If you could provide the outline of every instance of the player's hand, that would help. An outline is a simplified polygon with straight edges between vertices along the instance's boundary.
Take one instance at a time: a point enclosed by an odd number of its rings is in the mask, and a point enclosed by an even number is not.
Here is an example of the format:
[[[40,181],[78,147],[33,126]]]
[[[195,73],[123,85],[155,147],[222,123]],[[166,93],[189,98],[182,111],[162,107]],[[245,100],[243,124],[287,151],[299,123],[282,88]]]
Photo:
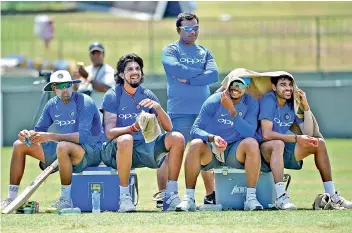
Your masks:
[[[18,133],[18,139],[22,142],[24,142],[25,138],[25,137],[29,137],[36,132],[32,130],[23,129],[25,130],[23,130]]]
[[[49,133],[45,132],[33,132],[35,133],[31,135],[30,138],[32,145],[33,143],[37,144],[49,141],[51,140],[50,135]]]
[[[180,82],[183,83],[187,83],[187,80],[185,79],[176,79]]]
[[[318,147],[319,140],[316,138],[306,135],[298,135],[297,138],[297,143],[304,147]]]
[[[153,100],[149,99],[145,99],[143,100],[138,104],[142,106],[150,109],[153,108],[156,110],[160,109],[161,107],[159,103]]]
[[[237,113],[235,109],[234,105],[231,99],[230,95],[228,91],[223,91],[221,95],[221,103],[229,112],[232,116],[235,116]]]
[[[84,67],[84,63],[83,62],[79,62],[77,63],[78,67],[78,71],[81,76],[86,79],[86,77],[87,79],[89,75],[88,73],[85,69]]]
[[[301,104],[306,112],[307,111],[309,110],[309,106],[305,92],[298,88],[296,88],[296,95],[297,93],[300,99],[301,103]]]
[[[225,151],[227,147],[227,143],[224,139],[219,136],[215,136],[214,139],[214,143],[215,145],[218,149],[219,150],[222,152],[224,152]]]

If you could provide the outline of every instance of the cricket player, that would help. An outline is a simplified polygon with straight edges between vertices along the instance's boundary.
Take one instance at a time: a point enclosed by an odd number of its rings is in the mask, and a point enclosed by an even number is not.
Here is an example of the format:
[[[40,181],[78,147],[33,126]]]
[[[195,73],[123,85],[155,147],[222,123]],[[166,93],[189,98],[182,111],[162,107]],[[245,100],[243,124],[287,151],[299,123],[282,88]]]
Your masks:
[[[262,155],[263,165],[263,171],[272,171],[274,179],[277,198],[275,204],[276,208],[283,210],[292,210],[297,208],[291,201],[283,183],[283,178],[284,168],[300,170],[303,165],[303,159],[314,153],[315,164],[320,173],[325,191],[331,196],[332,202],[348,209],[352,209],[352,203],[347,201],[336,192],[331,173],[331,167],[325,141],[321,138],[315,138],[304,134],[308,132],[310,125],[305,124],[308,120],[304,121],[296,117],[293,104],[293,78],[287,75],[280,76],[271,78],[272,87],[273,91],[264,95],[260,101],[260,109],[259,118],[261,126],[259,130],[260,140],[263,140],[260,147]],[[304,112],[304,119],[312,118],[306,95],[302,90],[297,88],[296,91],[299,96]],[[298,135],[301,134],[299,125],[303,124],[303,135]],[[286,134],[290,129],[294,134]]]
[[[140,127],[136,119],[137,115],[143,111],[156,115],[162,127],[166,131],[172,131],[172,124],[170,118],[160,105],[159,101],[153,92],[140,86],[144,79],[143,66],[143,59],[135,54],[127,54],[119,59],[117,66],[117,83],[116,87],[111,89],[105,94],[102,107],[103,109],[103,120],[106,136],[109,142],[103,146],[102,159],[107,166],[111,166],[118,169],[120,183],[120,193],[119,212],[134,212],[136,210],[129,192],[128,182],[130,175],[130,169],[144,167],[154,168],[159,168],[165,159],[165,154],[168,153],[168,164],[169,164],[167,185],[163,205],[163,211],[174,210],[180,202],[178,194],[178,186],[177,182],[182,162],[184,149],[184,137],[179,132],[172,132],[163,134],[159,136],[152,142],[146,143]]]
[[[72,84],[81,82],[78,80],[73,81],[68,71],[64,70],[59,70],[50,75],[50,82],[43,89],[43,91],[53,91],[57,94],[47,102],[44,108],[41,116],[33,130],[23,130],[18,133],[18,140],[14,141],[10,172],[10,181],[8,197],[1,202],[1,210],[8,205],[17,197],[20,183],[25,169],[26,154],[40,161],[40,168],[43,170],[57,159],[59,164],[59,170],[61,182],[61,197],[50,207],[58,209],[73,207],[71,196],[71,181],[72,173],[78,173],[90,166],[98,166],[101,161],[100,153],[103,141],[106,140],[103,132],[98,110],[93,101],[89,96],[79,93],[72,92]],[[53,123],[58,133],[48,132],[48,129]],[[25,140],[28,136],[30,140],[30,144],[26,145]]]
[[[164,67],[167,78],[168,115],[170,115],[173,125],[173,131],[181,132],[185,139],[186,144],[189,141],[191,128],[200,110],[202,105],[210,95],[209,85],[218,81],[219,77],[218,72],[218,68],[213,55],[210,50],[200,45],[196,44],[199,32],[199,20],[196,15],[189,13],[180,13],[176,20],[176,30],[179,35],[179,40],[168,45],[162,50],[162,63]],[[212,172],[202,172],[207,195],[204,200],[204,204],[215,204],[214,179]],[[165,177],[167,173],[167,166],[163,166],[158,172],[158,181],[159,189],[163,189],[165,184]]]
[[[226,90],[222,92],[213,94],[204,103],[191,131],[192,140],[188,150],[185,163],[186,192],[182,202],[176,207],[176,211],[195,211],[196,209],[194,194],[197,178],[201,169],[206,170],[224,165],[239,169],[245,169],[247,177],[247,190],[246,199],[244,203],[244,210],[260,210],[264,208],[258,201],[256,197],[256,186],[259,176],[261,165],[259,146],[258,142],[254,137],[257,129],[258,121],[259,105],[258,101],[246,93],[247,85],[245,81],[241,78],[234,78],[228,82]]]

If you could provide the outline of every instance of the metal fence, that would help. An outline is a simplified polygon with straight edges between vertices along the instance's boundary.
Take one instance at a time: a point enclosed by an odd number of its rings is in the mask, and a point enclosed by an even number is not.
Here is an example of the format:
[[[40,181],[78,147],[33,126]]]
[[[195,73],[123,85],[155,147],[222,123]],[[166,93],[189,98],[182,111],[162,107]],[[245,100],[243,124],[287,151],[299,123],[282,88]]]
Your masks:
[[[200,19],[200,34],[197,42],[212,51],[219,67],[220,72],[227,72],[235,68],[244,67],[255,70],[321,71],[352,70],[352,16],[290,17],[255,17],[249,18],[243,17],[233,18],[228,21],[219,21],[219,19]],[[42,41],[33,35],[34,16],[10,16],[2,17],[2,56],[13,54],[23,54],[27,57],[52,60],[59,59],[89,61],[88,52],[88,45],[94,41],[101,41],[106,48],[106,62],[115,67],[119,57],[130,52],[137,53],[145,59],[146,73],[162,74],[161,51],[164,46],[178,39],[174,19],[166,19],[158,22],[150,21],[122,20],[111,17],[99,18],[69,18],[63,15],[55,18],[55,37],[49,50],[45,50]]]

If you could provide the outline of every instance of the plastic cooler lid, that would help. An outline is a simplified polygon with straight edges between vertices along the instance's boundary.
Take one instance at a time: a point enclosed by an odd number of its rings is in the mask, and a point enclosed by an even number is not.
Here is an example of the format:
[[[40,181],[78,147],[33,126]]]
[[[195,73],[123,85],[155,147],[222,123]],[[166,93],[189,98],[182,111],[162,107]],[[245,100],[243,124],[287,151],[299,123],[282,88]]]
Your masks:
[[[88,167],[83,171],[80,173],[75,173],[72,175],[107,175],[118,174],[117,170],[111,167],[108,167],[104,165],[100,165],[96,167]],[[133,174],[135,174],[135,169],[131,169],[130,173]]]

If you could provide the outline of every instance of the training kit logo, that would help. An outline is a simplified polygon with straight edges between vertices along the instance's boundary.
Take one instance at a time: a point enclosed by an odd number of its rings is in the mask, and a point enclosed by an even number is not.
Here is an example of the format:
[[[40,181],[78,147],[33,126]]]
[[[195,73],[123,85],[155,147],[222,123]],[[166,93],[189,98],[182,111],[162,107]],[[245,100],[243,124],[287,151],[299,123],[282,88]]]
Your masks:
[[[242,117],[243,113],[244,112],[240,111],[239,110],[238,115]]]
[[[281,122],[281,120],[277,118],[274,118],[274,122],[276,123],[281,127],[289,127],[294,123],[292,122]],[[286,116],[285,117],[286,119]]]
[[[62,79],[63,78],[63,74],[59,73],[57,76],[58,79]]]
[[[71,118],[74,118],[74,111],[72,109],[69,114]]]
[[[193,58],[195,59],[191,58],[181,58],[180,61],[182,63],[188,63],[186,64],[192,63],[190,64],[204,63],[206,62],[205,59],[201,59]]]
[[[224,124],[225,125],[229,125],[233,126],[235,124],[231,121],[226,119],[221,119],[223,118],[219,119],[218,118],[218,122]]]
[[[55,120],[54,123],[56,125],[63,126],[67,125],[71,125],[75,124],[75,120],[71,120],[63,121]]]
[[[136,118],[138,114],[136,113],[128,114],[130,113],[126,114],[119,114],[118,117],[123,119],[126,120],[132,118]]]
[[[243,196],[246,195],[247,189],[247,187],[239,186],[235,185],[231,192],[231,195],[236,194],[242,194]]]
[[[290,120],[291,116],[290,118],[290,114],[286,113],[285,114],[284,116],[285,120],[289,121],[287,120]]]
[[[202,56],[206,53],[205,52],[204,50],[200,50],[199,53],[200,56]]]

